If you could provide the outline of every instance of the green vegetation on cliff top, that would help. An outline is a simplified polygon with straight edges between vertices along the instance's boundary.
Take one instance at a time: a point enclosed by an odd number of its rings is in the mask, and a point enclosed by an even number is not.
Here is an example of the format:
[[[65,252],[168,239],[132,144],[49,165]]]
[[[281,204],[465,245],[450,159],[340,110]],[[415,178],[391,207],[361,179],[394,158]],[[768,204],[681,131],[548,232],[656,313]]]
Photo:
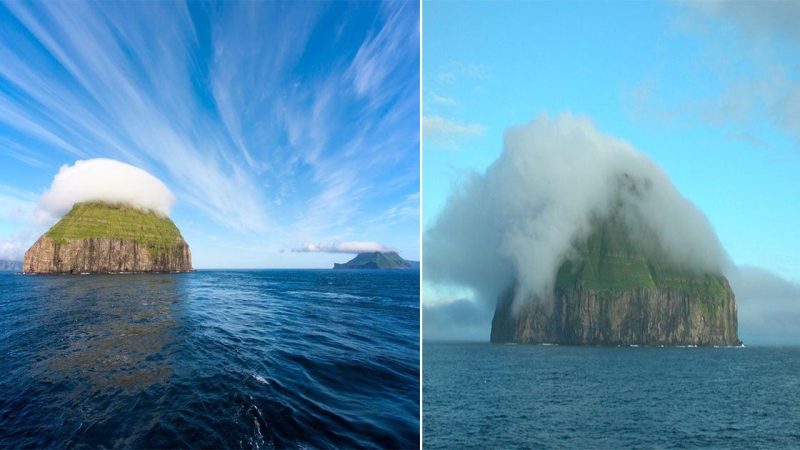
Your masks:
[[[654,251],[646,251],[643,246],[636,244],[624,226],[612,217],[604,221],[598,221],[589,237],[578,249],[578,258],[564,262],[557,272],[556,288],[565,288],[579,284],[586,288],[597,291],[602,297],[605,293],[610,297],[614,297],[615,292],[628,289],[648,288],[680,289],[688,296],[713,300],[723,300],[727,294],[725,278],[717,274],[701,274],[671,266],[665,262],[663,256],[653,255]]]
[[[412,263],[403,259],[395,252],[370,252],[368,253],[360,253],[355,257],[346,263],[342,264],[334,264],[334,269],[358,269],[363,268],[386,269],[406,269],[414,267]]]
[[[77,240],[89,238],[105,238],[115,240],[130,240],[144,245],[152,249],[166,248],[179,242],[182,238],[178,229],[168,217],[162,217],[151,211],[145,211],[121,204],[111,204],[100,202],[86,202],[75,204],[67,214],[45,234],[59,244],[63,244],[70,240]]]

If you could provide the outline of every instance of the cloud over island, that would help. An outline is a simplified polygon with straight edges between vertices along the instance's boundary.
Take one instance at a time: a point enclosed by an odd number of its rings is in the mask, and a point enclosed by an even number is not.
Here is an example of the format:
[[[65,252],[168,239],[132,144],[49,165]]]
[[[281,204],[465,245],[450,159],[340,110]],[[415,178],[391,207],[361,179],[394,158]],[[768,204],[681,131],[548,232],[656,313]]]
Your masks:
[[[111,158],[143,169],[163,180],[176,199],[170,215],[191,243],[200,268],[327,267],[334,257],[321,253],[282,255],[280,251],[306,241],[357,240],[364,234],[415,256],[419,250],[419,214],[399,214],[419,192],[419,5],[406,2],[280,4],[271,2],[206,4],[202,3],[11,3],[0,5],[0,126],[0,199],[13,196],[14,204],[0,201],[0,245],[16,260],[42,230],[34,218],[37,201],[60,166],[94,158]],[[70,206],[59,206],[54,216]]]
[[[353,241],[351,242],[346,242],[323,244],[316,244],[306,243],[301,247],[292,249],[292,252],[299,253],[318,253],[351,254],[381,252],[395,252],[396,250],[375,242],[366,242]]]
[[[677,190],[665,172],[649,157],[624,141],[600,132],[589,118],[564,113],[554,117],[542,115],[530,123],[507,130],[502,155],[483,174],[472,173],[454,189],[442,212],[424,237],[426,279],[430,283],[472,289],[479,300],[492,305],[500,294],[514,282],[518,283],[516,304],[532,297],[543,297],[553,288],[559,264],[576,254],[575,245],[590,234],[594,219],[617,214],[634,235],[665,250],[665,256],[678,267],[698,272],[721,273],[729,264],[728,257],[705,215]]]
[[[97,158],[85,160],[78,160],[72,165],[63,165],[55,176],[50,187],[39,199],[37,203],[39,222],[48,222],[58,218],[71,209],[74,204],[89,201],[100,201],[110,203],[124,203],[137,208],[153,211],[164,216],[168,216],[176,198],[162,181],[146,171],[132,165],[105,158]]]

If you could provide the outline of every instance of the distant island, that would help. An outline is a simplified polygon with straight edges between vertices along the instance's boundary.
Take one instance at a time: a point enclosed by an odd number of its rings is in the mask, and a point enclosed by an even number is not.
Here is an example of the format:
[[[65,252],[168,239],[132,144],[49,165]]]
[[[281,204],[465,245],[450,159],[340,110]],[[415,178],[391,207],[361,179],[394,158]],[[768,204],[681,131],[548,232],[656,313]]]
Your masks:
[[[22,270],[22,261],[6,260],[0,260],[0,272],[18,272]]]
[[[716,273],[694,273],[673,267],[655,252],[646,250],[632,238],[617,216],[596,221],[588,239],[579,246],[577,258],[565,260],[559,268],[552,299],[532,299],[519,306],[518,311],[513,309],[514,289],[510,289],[499,299],[492,323],[491,342],[544,343],[579,345],[665,345],[734,346],[742,344],[737,335],[737,313],[734,295],[726,278]]]
[[[57,273],[73,273],[168,272],[192,271],[190,248],[175,225],[168,217],[122,204],[112,204],[101,202],[85,202],[76,204],[65,216],[36,241],[24,255],[23,272],[40,274]]]
[[[335,263],[333,269],[419,269],[419,261],[407,261],[401,257],[395,252],[379,252],[360,253],[351,260],[343,264]]]

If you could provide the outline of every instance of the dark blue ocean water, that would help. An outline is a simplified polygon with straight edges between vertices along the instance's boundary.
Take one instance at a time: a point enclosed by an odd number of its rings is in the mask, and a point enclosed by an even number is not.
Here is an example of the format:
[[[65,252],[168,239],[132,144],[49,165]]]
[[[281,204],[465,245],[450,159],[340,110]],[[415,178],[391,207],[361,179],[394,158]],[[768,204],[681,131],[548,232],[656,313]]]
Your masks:
[[[0,273],[0,447],[69,447],[74,448],[127,447],[255,448],[266,447],[417,447],[419,438],[419,272],[407,271],[272,270],[268,271],[207,271],[169,275],[29,276]]]
[[[472,344],[425,344],[423,348],[423,445],[425,449],[451,448],[800,448],[800,348],[615,348]]]

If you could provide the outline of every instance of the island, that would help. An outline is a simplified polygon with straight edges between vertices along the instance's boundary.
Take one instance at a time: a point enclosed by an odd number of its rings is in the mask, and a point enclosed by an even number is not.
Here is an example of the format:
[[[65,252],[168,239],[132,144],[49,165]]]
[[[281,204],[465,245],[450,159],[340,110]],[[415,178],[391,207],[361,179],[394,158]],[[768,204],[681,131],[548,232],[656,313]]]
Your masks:
[[[737,331],[737,312],[735,298],[727,279],[719,273],[700,273],[676,267],[656,251],[646,249],[632,238],[631,234],[619,218],[613,216],[595,221],[588,238],[578,246],[577,256],[565,258],[558,271],[550,298],[531,298],[514,307],[515,287],[510,287],[498,300],[491,328],[491,343],[541,343],[575,345],[724,346],[741,346]]]
[[[39,238],[25,254],[23,264],[23,273],[40,274],[64,273],[69,274],[141,272],[184,272],[192,270],[190,248],[173,222],[167,217],[150,210],[143,210],[121,203],[95,202],[77,202],[64,217]]]
[[[335,263],[333,269],[419,269],[419,262],[406,260],[401,257],[395,252],[377,252],[358,253],[356,257],[343,264]]]

